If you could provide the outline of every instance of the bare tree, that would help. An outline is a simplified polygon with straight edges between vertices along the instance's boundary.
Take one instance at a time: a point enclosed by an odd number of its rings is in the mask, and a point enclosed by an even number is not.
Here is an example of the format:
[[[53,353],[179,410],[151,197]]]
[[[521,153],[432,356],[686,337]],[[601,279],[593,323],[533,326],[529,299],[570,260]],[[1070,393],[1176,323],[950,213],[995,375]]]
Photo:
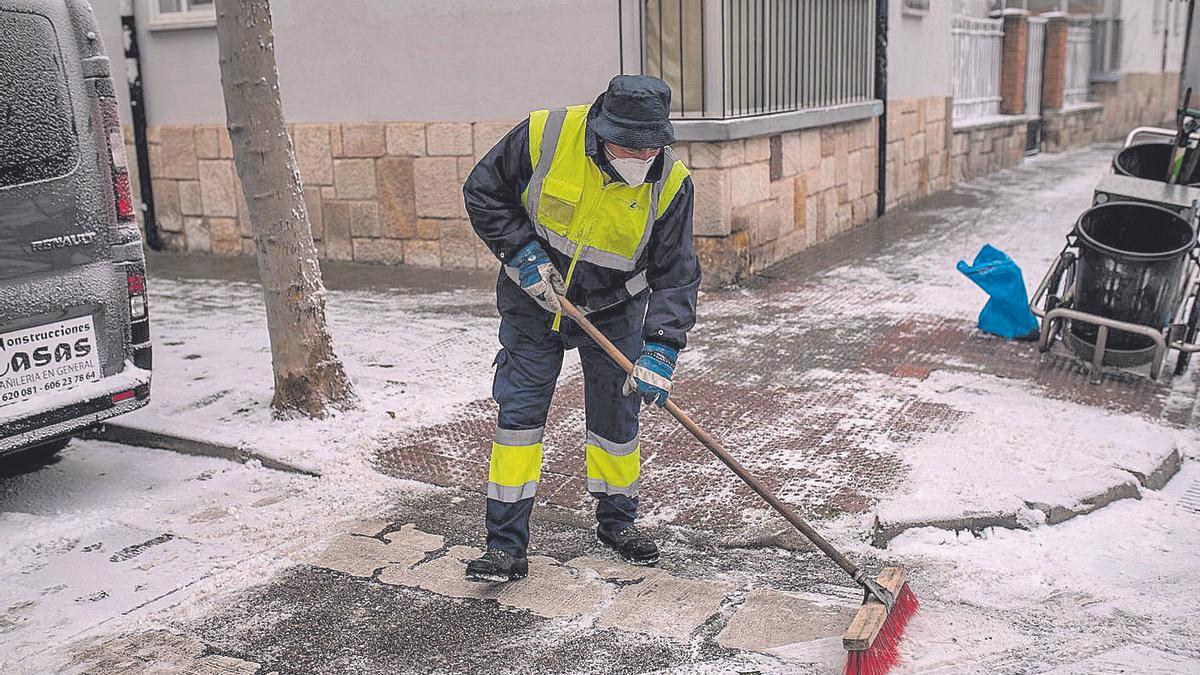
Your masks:
[[[325,293],[291,139],[284,127],[269,0],[217,0],[216,8],[221,78],[236,167],[243,188],[256,243],[258,267],[264,292],[275,384],[272,406],[278,415],[294,411],[313,417],[323,417],[330,407],[345,408],[355,405],[353,388],[333,350],[325,318]]]

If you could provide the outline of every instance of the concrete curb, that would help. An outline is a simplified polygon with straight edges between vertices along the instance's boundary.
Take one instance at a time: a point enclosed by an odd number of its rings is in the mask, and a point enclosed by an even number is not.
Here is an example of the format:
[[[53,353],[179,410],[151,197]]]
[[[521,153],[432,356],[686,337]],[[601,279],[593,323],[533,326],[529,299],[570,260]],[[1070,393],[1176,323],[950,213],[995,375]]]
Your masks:
[[[259,453],[246,448],[220,444],[206,440],[180,434],[168,434],[109,422],[100,425],[80,434],[86,438],[102,440],[123,444],[169,450],[183,454],[214,457],[241,463],[257,460],[264,468],[314,477],[320,477],[320,472],[313,469],[300,467]]]
[[[1133,476],[1130,480],[1115,484],[1100,493],[1082,498],[1075,505],[1067,506],[1026,501],[1025,506],[1030,509],[1040,511],[1045,515],[1044,525],[1055,525],[1079,516],[1088,514],[1119,500],[1141,498],[1143,489],[1161,490],[1181,468],[1182,460],[1179,448],[1175,447],[1162,460],[1155,469],[1148,474],[1126,469]],[[1022,518],[1015,512],[996,513],[970,514],[955,518],[886,522],[876,517],[871,544],[878,548],[886,548],[891,539],[908,530],[927,527],[958,531],[967,530],[977,533],[992,526],[1010,529],[1031,529],[1027,518]]]

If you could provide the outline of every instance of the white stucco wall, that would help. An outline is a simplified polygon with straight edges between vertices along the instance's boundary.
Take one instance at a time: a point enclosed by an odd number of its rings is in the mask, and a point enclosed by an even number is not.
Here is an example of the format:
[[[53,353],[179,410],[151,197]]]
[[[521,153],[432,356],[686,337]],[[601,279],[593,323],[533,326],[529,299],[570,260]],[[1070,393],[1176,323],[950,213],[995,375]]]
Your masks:
[[[950,31],[954,7],[948,0],[933,0],[928,15],[914,16],[902,13],[901,0],[889,0],[888,95],[889,99],[898,99],[935,96],[951,96],[951,69],[952,47]]]
[[[291,122],[512,119],[549,105],[590,102],[619,68],[616,3],[552,0],[277,0],[272,7],[285,114]],[[150,124],[220,123],[224,121],[215,27],[163,31],[150,29],[150,0],[136,0]],[[119,60],[118,0],[93,0],[114,62]]]
[[[1122,3],[1123,36],[1121,67],[1123,73],[1163,72],[1164,31],[1155,29],[1154,20],[1155,7],[1159,0],[1127,0]],[[1166,72],[1180,72],[1184,38],[1186,33],[1186,3],[1167,1],[1168,9],[1166,24],[1167,30],[1167,49]],[[1181,10],[1178,19],[1171,12],[1177,8]]]

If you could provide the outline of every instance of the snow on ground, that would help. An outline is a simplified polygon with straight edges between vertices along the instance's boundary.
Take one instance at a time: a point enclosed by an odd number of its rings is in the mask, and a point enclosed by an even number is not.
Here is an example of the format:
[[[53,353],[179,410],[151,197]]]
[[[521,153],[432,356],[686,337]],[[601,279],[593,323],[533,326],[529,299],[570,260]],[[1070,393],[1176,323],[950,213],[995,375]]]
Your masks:
[[[1147,492],[1141,500],[1127,500],[1056,526],[1027,531],[995,529],[976,535],[925,528],[904,533],[892,541],[888,551],[919,571],[914,589],[925,605],[906,642],[909,662],[903,673],[984,673],[1007,672],[1100,673],[1200,673],[1200,628],[1197,611],[1187,589],[1200,561],[1200,508],[1186,501],[1187,490],[1200,492],[1200,466],[1193,455],[1177,477],[1162,492]],[[1034,657],[1039,647],[1056,649],[1061,658],[1083,660],[1074,666],[1052,669]]]
[[[458,418],[462,407],[489,396],[497,321],[471,292],[331,291],[327,309],[335,346],[358,390],[362,407],[321,420],[274,420],[269,409],[273,381],[261,292],[255,284],[219,280],[158,280],[150,283],[155,360],[152,404],[120,422],[237,445],[321,472],[320,480],[223,462],[95,442],[76,443],[50,468],[0,481],[0,538],[8,544],[0,559],[10,573],[0,584],[0,640],[35,670],[47,644],[145,621],[161,610],[175,618],[203,615],[215,600],[301,559],[354,518],[385,513],[390,497],[415,485],[384,477],[370,465],[377,440]],[[974,512],[1022,510],[1027,500],[1068,506],[1153,464],[1165,447],[1177,447],[1189,460],[1168,487],[1058,525],[960,534],[926,528],[900,534],[883,553],[866,548],[864,518],[852,516],[828,525],[835,542],[908,566],[925,611],[910,628],[908,673],[1024,673],[1079,662],[1058,672],[1186,672],[1200,660],[1200,633],[1186,584],[1200,559],[1199,515],[1185,505],[1182,494],[1200,484],[1196,429],[1170,430],[1145,417],[1048,397],[1034,383],[966,369],[935,369],[926,379],[893,377],[864,369],[837,374],[851,395],[835,432],[863,440],[866,458],[899,457],[908,473],[901,493],[874,494],[881,517],[898,520],[944,517]],[[958,225],[888,247],[777,295],[746,289],[704,295],[694,348],[685,353],[680,374],[718,358],[718,349],[753,347],[765,336],[782,346],[820,331],[854,330],[866,321],[894,325],[905,319],[972,321],[984,301],[984,294],[952,268],[988,241],[1015,257],[1033,288],[1059,249],[1074,217],[1086,207],[1107,153],[1087,150],[1054,157],[1058,179],[1048,182],[1035,165],[959,188],[986,197],[985,206],[925,208],[921,217]],[[891,436],[879,408],[894,409],[912,399],[961,411],[969,422],[908,438]],[[803,363],[805,369],[781,375],[817,387],[832,374]],[[1195,381],[1178,380],[1169,395],[1180,406],[1195,399]],[[790,487],[789,500],[820,488],[816,478]],[[741,373],[768,388],[781,372]],[[711,332],[747,315],[735,336]],[[812,643],[778,651],[804,661]],[[674,495],[665,509],[688,510],[688,495]],[[798,450],[779,465],[809,462]]]
[[[1038,397],[1027,384],[978,374],[939,370],[924,381],[909,385],[926,400],[971,413],[970,422],[944,432],[926,436],[912,445],[894,444],[879,450],[898,454],[909,468],[904,490],[883,496],[875,511],[886,522],[959,517],[964,514],[1011,513],[1024,511],[1028,502],[1074,508],[1085,498],[1101,494],[1112,486],[1133,480],[1133,471],[1145,476],[1153,473],[1170,449],[1195,446],[1200,440],[1195,430],[1170,430],[1143,418],[1074,403]],[[881,386],[892,384],[880,376]]]
[[[321,479],[264,469],[255,463],[244,464],[91,440],[74,440],[57,461],[37,471],[0,477],[0,565],[7,571],[0,584],[0,672],[49,672],[62,656],[51,645],[64,645],[95,630],[116,631],[154,622],[155,614],[169,611],[176,619],[205,613],[213,600],[237,589],[265,581],[279,570],[309,559],[330,537],[342,533],[351,521],[382,512],[400,491],[421,490],[423,486],[406,481],[378,478],[370,482],[339,474]]]
[[[329,292],[327,313],[336,351],[354,382],[360,401],[359,410],[333,411],[325,420],[275,419],[270,411],[273,383],[262,293],[258,284],[196,279],[154,281],[150,288],[155,344],[155,366],[151,405],[120,419],[121,423],[166,433],[178,433],[232,445],[243,445],[297,466],[323,470],[348,458],[364,459],[361,449],[383,434],[451,419],[457,406],[489,395],[491,383],[490,363],[498,347],[495,318],[474,317],[462,311],[462,305],[479,301],[463,293],[389,294],[377,291]]]

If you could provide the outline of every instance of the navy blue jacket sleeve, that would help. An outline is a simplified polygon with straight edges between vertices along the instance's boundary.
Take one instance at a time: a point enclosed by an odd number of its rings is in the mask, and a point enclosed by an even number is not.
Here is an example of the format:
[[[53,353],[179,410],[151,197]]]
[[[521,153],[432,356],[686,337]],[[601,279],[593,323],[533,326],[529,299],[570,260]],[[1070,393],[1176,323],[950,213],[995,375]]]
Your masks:
[[[519,249],[536,238],[535,230],[521,201],[521,194],[531,179],[532,168],[528,149],[529,123],[527,118],[511,130],[477,163],[464,184],[465,206],[475,232],[501,262],[508,262]]]
[[[663,343],[682,350],[686,345],[687,333],[695,324],[697,299],[701,276],[699,261],[694,250],[692,216],[695,190],[689,176],[683,182],[671,204],[654,225],[648,250],[649,260],[647,279],[651,290],[648,302],[644,332],[644,341]]]

